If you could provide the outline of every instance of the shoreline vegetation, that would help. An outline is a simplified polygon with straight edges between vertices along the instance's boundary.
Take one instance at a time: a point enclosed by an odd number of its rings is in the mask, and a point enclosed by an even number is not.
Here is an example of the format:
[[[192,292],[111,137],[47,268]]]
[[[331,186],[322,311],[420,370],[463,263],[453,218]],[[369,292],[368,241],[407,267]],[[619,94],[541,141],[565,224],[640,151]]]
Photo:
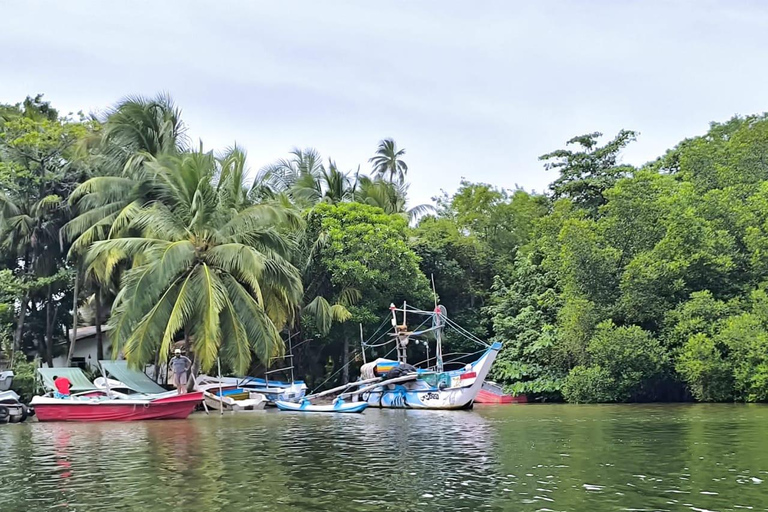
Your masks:
[[[628,129],[608,138],[597,132],[578,136],[540,159],[554,180],[546,194],[463,180],[455,193],[441,193],[431,205],[411,205],[408,200],[408,175],[425,171],[408,167],[406,150],[390,138],[381,141],[368,162],[341,165],[311,149],[299,149],[261,169],[249,169],[242,147],[211,151],[189,140],[180,110],[168,96],[126,98],[98,116],[62,115],[39,94],[15,105],[0,104],[0,356],[15,363],[17,391],[28,400],[34,385],[34,359],[50,366],[59,357],[72,361],[77,327],[108,325],[108,333],[96,328],[98,359],[122,354],[134,368],[164,362],[174,347],[183,345],[194,360],[194,371],[211,371],[220,357],[224,373],[255,374],[279,363],[292,339],[295,373],[311,387],[357,378],[360,331],[374,332],[390,302],[433,308],[432,283],[448,314],[478,337],[505,343],[491,373],[510,392],[538,400],[580,402],[641,402],[654,401],[761,402],[768,400],[768,116],[752,115],[712,123],[707,134],[686,139],[641,168],[620,163],[622,150],[639,136]],[[448,336],[444,352],[472,352],[474,348]],[[413,360],[427,359],[426,346],[415,344]],[[104,354],[108,335],[113,352]]]

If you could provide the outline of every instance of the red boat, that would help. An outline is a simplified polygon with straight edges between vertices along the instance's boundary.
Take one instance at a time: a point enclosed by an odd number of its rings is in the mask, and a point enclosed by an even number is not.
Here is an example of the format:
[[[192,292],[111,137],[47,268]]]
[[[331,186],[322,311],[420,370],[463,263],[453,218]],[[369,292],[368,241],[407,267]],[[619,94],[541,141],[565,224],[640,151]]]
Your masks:
[[[80,422],[103,421],[126,421],[160,419],[185,419],[203,399],[203,392],[195,392],[180,395],[174,391],[166,393],[153,395],[139,395],[135,398],[131,397],[109,397],[105,392],[91,392],[68,398],[54,398],[42,396],[35,396],[31,402],[39,421],[69,421]]]
[[[521,403],[527,403],[527,399],[526,395],[514,396],[504,393],[502,387],[493,382],[485,381],[477,395],[474,402],[484,404],[498,404]]]

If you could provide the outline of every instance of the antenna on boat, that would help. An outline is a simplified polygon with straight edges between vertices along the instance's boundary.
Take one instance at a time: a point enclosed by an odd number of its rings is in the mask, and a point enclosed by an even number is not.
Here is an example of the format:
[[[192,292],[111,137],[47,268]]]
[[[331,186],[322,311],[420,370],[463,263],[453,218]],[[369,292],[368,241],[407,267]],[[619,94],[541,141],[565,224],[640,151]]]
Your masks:
[[[437,310],[438,302],[435,285],[434,274],[431,273],[431,281],[433,294],[435,310],[436,308]]]
[[[362,354],[363,364],[367,363],[366,359],[365,348],[364,340],[363,329],[362,323],[359,323],[360,332],[361,350]]]

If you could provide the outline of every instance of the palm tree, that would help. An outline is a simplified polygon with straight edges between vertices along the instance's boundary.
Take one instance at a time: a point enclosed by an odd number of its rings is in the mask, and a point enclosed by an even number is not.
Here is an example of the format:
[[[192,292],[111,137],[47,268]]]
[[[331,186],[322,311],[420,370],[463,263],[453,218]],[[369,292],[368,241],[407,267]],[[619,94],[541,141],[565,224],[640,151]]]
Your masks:
[[[389,173],[389,181],[394,183],[396,175],[398,183],[403,183],[408,170],[407,164],[402,160],[402,156],[405,155],[405,149],[398,149],[393,139],[383,139],[379,144],[375,155],[368,161],[373,164],[373,173],[382,179]]]
[[[32,203],[27,202],[24,197],[14,198],[0,192],[0,248],[3,252],[23,262],[23,272],[28,278],[41,277],[49,277],[55,274],[61,257],[59,246],[58,231],[66,216],[61,212],[65,209],[65,204],[59,196],[54,194],[47,195]],[[30,300],[30,290],[27,290],[20,300],[12,351],[19,350]],[[52,364],[53,322],[48,321],[46,326],[45,351],[41,354],[51,367]],[[52,305],[52,283],[47,283],[46,308]]]
[[[360,176],[356,185],[355,200],[361,203],[381,208],[388,214],[396,214],[401,215],[409,221],[414,221],[427,214],[434,212],[434,206],[423,204],[408,208],[407,199],[408,185],[404,183],[394,183],[380,179],[372,179],[365,176]]]
[[[252,194],[256,191],[255,196],[261,198],[273,197],[277,194],[285,194],[298,208],[308,208],[320,202],[335,203],[354,199],[354,185],[349,172],[341,172],[334,161],[329,158],[327,167],[323,165],[320,155],[315,149],[309,148],[304,150],[294,149],[291,153],[291,158],[280,160],[263,168],[258,174],[252,185]]]
[[[257,187],[267,190],[269,194],[288,194],[300,182],[316,178],[323,170],[322,160],[318,151],[312,148],[302,149],[294,148],[290,153],[291,157],[287,159],[281,159],[261,169],[252,185],[252,193]]]
[[[329,158],[328,168],[322,166],[313,174],[302,174],[289,190],[289,195],[295,199],[299,204],[308,204],[313,205],[321,202],[333,204],[353,199],[354,193],[353,183],[348,173],[340,172],[335,163]]]
[[[177,336],[182,334],[189,341],[202,370],[210,370],[219,355],[237,372],[246,372],[254,354],[264,363],[284,350],[279,330],[292,319],[303,293],[298,270],[287,261],[292,248],[289,239],[277,229],[284,226],[295,228],[299,219],[289,210],[266,204],[233,207],[231,186],[221,186],[224,174],[230,180],[235,173],[222,172],[222,164],[209,152],[162,156],[145,164],[151,174],[154,199],[141,206],[127,226],[129,235],[95,242],[89,251],[86,263],[106,278],[119,261],[132,261],[133,267],[124,273],[110,321],[113,346],[123,350],[129,363],[136,366],[152,361],[157,353],[164,362]]]
[[[152,178],[144,163],[164,155],[179,154],[185,147],[184,126],[180,118],[180,112],[169,97],[161,95],[153,99],[131,97],[124,100],[109,112],[97,140],[86,142],[96,146],[91,160],[97,174],[77,187],[69,197],[70,205],[80,214],[64,226],[61,236],[66,240],[73,241],[69,256],[80,254],[95,241],[118,235],[130,224],[132,216],[140,210],[143,204],[153,197]]]
[[[90,245],[96,241],[124,234],[132,218],[153,195],[151,176],[144,165],[148,161],[163,155],[179,154],[186,146],[185,127],[180,117],[180,111],[168,95],[159,95],[152,99],[137,96],[124,99],[106,115],[102,122],[102,129],[83,139],[79,150],[86,155],[95,175],[76,188],[69,196],[69,205],[79,214],[63,226],[60,234],[62,242],[72,242],[68,257],[74,261],[77,272],[75,279],[73,317],[73,341],[77,338],[77,320],[79,285],[82,280],[80,260]],[[75,342],[71,341],[68,355],[68,364],[74,354]],[[98,281],[91,280],[92,284],[98,288]],[[99,332],[97,343],[101,346],[101,337]],[[93,292],[98,294],[102,291],[97,289]]]

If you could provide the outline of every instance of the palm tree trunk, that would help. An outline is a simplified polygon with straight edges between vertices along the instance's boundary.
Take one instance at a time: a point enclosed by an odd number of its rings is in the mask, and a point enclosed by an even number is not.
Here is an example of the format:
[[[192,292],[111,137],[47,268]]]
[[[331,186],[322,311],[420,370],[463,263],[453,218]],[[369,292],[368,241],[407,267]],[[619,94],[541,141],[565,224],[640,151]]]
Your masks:
[[[53,339],[54,321],[55,317],[54,313],[52,293],[52,286],[49,284],[47,288],[46,301],[46,320],[45,343],[45,360],[49,368],[53,366],[52,357],[53,359]]]
[[[187,374],[187,391],[193,391],[195,384],[195,377],[199,371],[199,359],[196,357],[194,357],[192,364]],[[184,339],[184,352],[189,358],[190,350],[190,339],[188,331],[185,328]]]
[[[21,349],[21,342],[25,320],[27,308],[29,300],[29,293],[27,292],[23,297],[20,302],[19,311],[17,319],[17,324],[14,336],[13,349],[13,353]]]
[[[104,358],[104,354],[103,339],[101,327],[102,320],[101,315],[101,292],[98,286],[97,287],[94,298],[95,312],[95,318],[97,353],[97,360],[102,361]]]
[[[65,366],[69,367],[73,358],[77,340],[78,320],[78,301],[79,293],[80,271],[79,266],[77,266],[73,294],[73,300],[72,327],[70,340],[70,344]]]

